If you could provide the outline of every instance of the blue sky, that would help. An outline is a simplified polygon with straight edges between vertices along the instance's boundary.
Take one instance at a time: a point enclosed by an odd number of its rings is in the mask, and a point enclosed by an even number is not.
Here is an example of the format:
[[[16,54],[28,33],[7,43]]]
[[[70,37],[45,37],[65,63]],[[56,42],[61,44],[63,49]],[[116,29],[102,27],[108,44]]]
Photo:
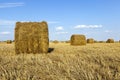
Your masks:
[[[49,30],[49,34],[50,40],[69,40],[71,35],[74,34],[82,34],[86,35],[87,38],[93,38],[96,40],[107,40],[108,38],[112,38],[116,40],[120,40],[120,0],[33,0],[1,0],[0,3],[0,40],[5,40],[14,39],[14,33],[15,23],[18,21],[43,21],[43,20],[48,22]]]

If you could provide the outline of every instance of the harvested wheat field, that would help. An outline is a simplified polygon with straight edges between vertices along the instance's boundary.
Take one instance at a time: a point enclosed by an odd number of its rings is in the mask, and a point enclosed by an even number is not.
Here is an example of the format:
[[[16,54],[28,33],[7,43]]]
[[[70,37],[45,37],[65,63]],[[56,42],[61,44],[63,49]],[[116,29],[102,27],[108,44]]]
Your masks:
[[[1,43],[0,46],[0,80],[120,80],[120,44],[118,43],[111,43],[113,44],[103,43],[88,44],[85,46],[71,46],[70,44],[66,43],[58,43],[58,45],[54,44],[55,43],[50,43],[50,47],[49,52],[48,54],[20,54],[16,55],[14,51],[14,43],[8,45],[8,44]]]

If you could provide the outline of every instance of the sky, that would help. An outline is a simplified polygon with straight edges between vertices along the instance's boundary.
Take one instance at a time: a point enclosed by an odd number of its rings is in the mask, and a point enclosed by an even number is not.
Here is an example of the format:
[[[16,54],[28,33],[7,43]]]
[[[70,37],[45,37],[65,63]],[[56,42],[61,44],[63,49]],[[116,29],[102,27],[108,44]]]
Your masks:
[[[93,38],[96,40],[107,40],[108,38],[112,38],[117,41],[118,40],[120,40],[120,0],[0,0],[0,41],[9,40],[14,40],[14,31],[15,25],[17,21],[28,22],[30,21],[35,22],[47,21],[49,30],[49,40],[61,40],[59,41],[69,40],[72,34],[82,34],[86,36],[86,38]]]

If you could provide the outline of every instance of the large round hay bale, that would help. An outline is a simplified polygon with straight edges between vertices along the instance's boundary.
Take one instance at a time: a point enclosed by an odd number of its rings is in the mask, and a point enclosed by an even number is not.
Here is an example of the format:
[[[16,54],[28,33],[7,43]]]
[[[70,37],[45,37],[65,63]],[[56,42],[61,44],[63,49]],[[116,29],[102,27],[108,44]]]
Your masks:
[[[114,39],[109,39],[105,42],[108,43],[114,43]]]
[[[16,23],[15,32],[15,51],[17,54],[22,53],[47,53],[48,51],[49,43],[49,39],[48,34],[49,36],[48,31],[48,27],[47,22],[43,21],[44,22],[18,22]]]
[[[87,38],[87,43],[94,43],[94,39],[93,38],[89,38],[88,40]]]
[[[7,40],[6,42],[7,44],[11,44],[12,42],[12,40]]]
[[[71,38],[71,45],[86,45],[86,39],[85,35],[72,35]]]

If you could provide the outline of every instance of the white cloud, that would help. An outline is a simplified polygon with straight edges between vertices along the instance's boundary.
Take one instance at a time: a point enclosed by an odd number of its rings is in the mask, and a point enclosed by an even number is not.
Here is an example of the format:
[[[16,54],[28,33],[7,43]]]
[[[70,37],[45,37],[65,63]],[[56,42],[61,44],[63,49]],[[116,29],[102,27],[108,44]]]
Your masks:
[[[6,31],[4,32],[0,32],[0,34],[5,35],[12,33],[10,32]]]
[[[67,34],[69,32],[56,32],[56,34]]]
[[[67,34],[69,32],[64,31],[64,30],[63,26],[60,26],[56,27],[56,34]]]
[[[8,8],[13,7],[24,6],[24,3],[20,2],[16,2],[18,3],[0,3],[0,8]]]
[[[59,31],[64,30],[62,26],[58,26],[60,27],[56,27],[56,31]]]
[[[89,28],[101,28],[103,26],[101,25],[78,25],[73,28],[78,29]]]
[[[17,22],[16,21],[8,20],[0,20],[0,25],[13,25]]]

